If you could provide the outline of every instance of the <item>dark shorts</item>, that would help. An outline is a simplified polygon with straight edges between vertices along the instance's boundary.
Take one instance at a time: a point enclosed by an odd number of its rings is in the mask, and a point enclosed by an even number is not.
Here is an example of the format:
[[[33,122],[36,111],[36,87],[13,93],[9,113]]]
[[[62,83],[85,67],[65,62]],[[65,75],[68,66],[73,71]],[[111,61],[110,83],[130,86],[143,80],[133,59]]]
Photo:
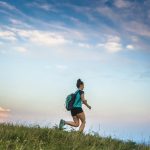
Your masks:
[[[83,109],[80,107],[75,107],[77,108],[73,108],[71,111],[71,115],[73,116],[77,116],[76,115],[83,112]]]

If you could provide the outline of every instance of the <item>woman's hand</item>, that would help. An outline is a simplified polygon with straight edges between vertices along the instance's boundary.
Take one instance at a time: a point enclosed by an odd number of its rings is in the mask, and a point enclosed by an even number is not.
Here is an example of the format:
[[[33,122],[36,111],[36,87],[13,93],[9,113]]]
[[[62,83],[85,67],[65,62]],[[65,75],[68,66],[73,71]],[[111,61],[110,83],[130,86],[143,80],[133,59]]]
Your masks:
[[[91,106],[88,106],[89,109],[91,109]]]
[[[87,100],[83,100],[83,103],[90,109],[92,108],[90,107],[92,106],[88,105]]]
[[[81,95],[82,103],[88,107],[90,110],[91,108],[90,104],[89,106],[88,104],[86,99],[85,101],[84,94]]]

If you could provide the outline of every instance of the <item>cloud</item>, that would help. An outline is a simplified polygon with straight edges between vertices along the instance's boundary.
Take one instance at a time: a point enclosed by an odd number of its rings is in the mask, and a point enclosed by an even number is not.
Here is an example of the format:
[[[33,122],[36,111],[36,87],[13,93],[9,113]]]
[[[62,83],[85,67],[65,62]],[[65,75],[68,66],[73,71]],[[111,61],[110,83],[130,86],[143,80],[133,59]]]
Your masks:
[[[59,9],[59,13],[63,12],[58,18],[49,20],[45,20],[45,18],[40,18],[32,16],[28,16],[21,11],[21,9],[17,10],[16,6],[12,6],[19,14],[19,18],[15,17],[16,13],[14,14],[14,18],[10,16],[9,21],[13,24],[6,26],[11,28],[16,27],[16,31],[13,32],[15,34],[12,36],[1,36],[0,38],[12,40],[12,41],[19,40],[15,43],[19,42],[20,39],[25,42],[31,42],[28,44],[33,44],[52,47],[55,46],[60,49],[64,49],[60,46],[75,44],[82,49],[91,49],[95,46],[91,42],[97,43],[99,42],[98,46],[105,48],[109,52],[114,53],[122,50],[122,45],[124,41],[116,41],[108,39],[104,42],[105,36],[112,35],[116,35],[122,38],[122,36],[126,36],[126,40],[130,38],[133,42],[137,42],[137,40],[143,42],[143,46],[145,43],[139,37],[139,33],[145,35],[149,35],[149,30],[147,25],[142,26],[144,31],[144,34],[139,29],[138,32],[139,26],[135,32],[134,25],[130,26],[132,21],[126,19],[129,17],[136,21],[137,18],[133,8],[123,13],[119,13],[117,8],[113,7],[110,7],[104,3],[107,2],[104,0],[101,4],[103,5],[97,5],[93,11],[92,6],[87,5],[79,6],[74,4],[66,3],[62,3],[63,7],[59,8],[60,4],[53,3],[39,2],[35,2],[28,4],[28,3],[24,5],[27,6],[33,7],[32,11],[41,11],[36,9],[37,8],[44,9],[48,11],[53,8]],[[77,16],[73,16],[70,14],[61,11],[65,8],[66,9],[71,9],[77,12],[82,14],[87,19],[82,19]],[[131,2],[121,0],[117,0],[113,2],[120,7],[125,7],[131,3]],[[49,13],[45,12],[45,16],[49,16]],[[68,21],[74,24],[72,27],[68,22]],[[131,39],[131,35],[137,37]],[[110,24],[107,24],[107,21],[110,22]],[[105,16],[106,20],[102,18]],[[114,24],[111,26],[111,22]],[[25,22],[27,25],[29,26],[25,26]],[[11,32],[11,29],[7,32]],[[87,21],[88,19],[88,25]]]
[[[150,37],[150,30],[149,26],[148,26],[142,22],[134,21],[130,21],[132,22],[128,22],[124,23],[124,29],[126,29],[128,31],[140,36],[143,36]]]
[[[39,44],[37,43],[41,44],[52,45],[63,44],[67,42],[64,37],[60,36],[62,35],[58,35],[55,33],[50,33],[42,31],[34,30],[32,31],[22,31],[18,32],[20,36],[27,38],[31,41],[36,43]]]
[[[129,44],[129,45],[126,46],[126,48],[131,50],[134,49],[134,46]]]
[[[12,41],[16,41],[17,40],[16,37],[15,33],[14,33],[10,31],[0,31],[0,39],[8,40]]]
[[[122,46],[121,42],[120,37],[116,36],[109,36],[105,43],[101,43],[97,44],[98,47],[102,47],[107,50],[107,51],[111,53],[115,53],[121,51],[122,50]]]
[[[115,0],[114,3],[115,6],[119,8],[127,8],[131,5],[130,4],[127,0]]]
[[[18,29],[14,27],[9,27],[2,29],[4,30],[0,32],[0,38],[6,39],[19,40],[17,41],[22,40],[28,42],[38,45],[53,47],[54,46],[64,45],[76,43],[78,46],[82,47],[86,47],[86,48],[90,47],[90,44],[78,42],[80,41],[84,41],[89,37],[85,35],[84,31],[79,32],[81,31],[80,30],[72,29],[65,27],[52,24],[50,25],[52,25],[51,28],[53,28],[49,31],[45,30],[39,30],[35,28],[30,29],[32,28],[26,29],[27,28],[22,29]],[[20,22],[17,20],[13,20],[13,22],[18,23]],[[56,29],[53,29],[54,28]]]
[[[15,34],[16,34],[21,38],[28,40],[31,42],[32,42],[38,45],[38,44],[42,45],[51,46],[55,46],[65,44],[69,42],[63,35],[59,34],[60,33],[46,31],[36,30],[32,29],[34,30],[17,29],[14,29]]]
[[[105,6],[101,7],[98,7],[96,8],[96,12],[99,12],[97,13],[103,15],[108,18],[114,22],[117,20],[120,21],[120,17],[116,12],[115,14],[114,10],[109,7]]]
[[[118,35],[119,34],[121,38],[122,36],[121,32],[122,33],[126,36],[126,39],[130,38],[131,40],[131,36],[133,36],[132,40],[133,42],[137,42],[139,49],[144,50],[142,51],[147,51],[149,50],[149,46],[146,41],[142,39],[144,37],[149,38],[150,36],[149,20],[148,15],[149,11],[147,9],[150,3],[146,5],[146,7],[143,6],[143,4],[136,1],[133,2],[125,0],[117,0],[113,2],[119,7],[125,8],[129,8],[130,6],[130,9],[117,9],[113,7],[106,6],[106,5],[97,7],[96,10],[99,14],[104,16],[112,22],[113,26],[109,28],[111,28],[114,30],[118,31]],[[111,25],[111,23],[106,25]]]
[[[1,7],[11,10],[15,10],[16,8],[12,5],[10,5],[10,4],[3,1],[0,1],[0,7]]]
[[[30,41],[30,44],[40,45],[46,47],[44,46],[52,47],[54,51],[55,50],[60,51],[60,50],[64,53],[65,51],[68,52],[68,49],[72,49],[71,53],[75,54],[76,49],[80,48],[79,49],[85,53],[85,50],[88,49],[92,52],[94,47],[95,49],[101,47],[105,50],[110,53],[115,53],[123,50],[123,48],[120,37],[115,35],[105,35],[105,42],[100,42],[97,44],[93,44],[84,39],[80,42],[75,39],[74,38],[74,32],[76,33],[75,31],[70,29],[66,30],[64,28],[64,32],[59,31],[59,32],[44,31],[40,30],[32,29],[23,29],[9,28],[9,30],[3,31],[7,36],[13,35],[13,36],[18,38],[19,41],[20,39],[25,41],[29,44]],[[20,46],[16,46],[15,49],[15,50],[19,52],[24,53],[28,51],[25,47]],[[130,49],[134,48],[132,47],[134,46],[129,45],[125,48]],[[78,33],[80,33],[79,30]],[[61,49],[60,47],[61,45]]]
[[[32,31],[32,35],[29,37],[28,38],[32,41],[38,43],[49,45],[55,45],[59,44],[59,45],[67,43],[67,40],[62,36],[56,33],[38,32],[40,31]],[[29,35],[31,33],[30,31]]]
[[[26,24],[20,20],[12,18],[10,18],[9,21],[14,25],[21,25]]]
[[[0,107],[0,112],[10,112],[10,109],[6,109],[2,107]]]
[[[27,6],[41,9],[47,11],[51,11],[56,12],[59,10],[57,10],[55,6],[54,8],[54,5],[48,3],[42,2],[43,3],[39,2],[35,2],[31,3],[28,3]]]
[[[2,122],[6,121],[9,115],[10,109],[5,109],[7,108],[0,107],[0,122]]]
[[[105,46],[104,46],[108,52],[114,53],[122,50],[122,46],[120,42],[113,40],[108,40],[105,44]]]

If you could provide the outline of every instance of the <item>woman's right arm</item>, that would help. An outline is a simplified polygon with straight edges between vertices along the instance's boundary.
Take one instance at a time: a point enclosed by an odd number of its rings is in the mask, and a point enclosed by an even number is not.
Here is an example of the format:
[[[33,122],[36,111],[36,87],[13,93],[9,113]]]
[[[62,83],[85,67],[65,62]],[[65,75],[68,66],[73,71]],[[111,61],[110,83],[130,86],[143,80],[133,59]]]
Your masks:
[[[84,95],[85,94],[81,94],[81,99],[84,105],[85,104],[90,110],[91,108],[91,107],[87,102],[87,100],[85,100]]]

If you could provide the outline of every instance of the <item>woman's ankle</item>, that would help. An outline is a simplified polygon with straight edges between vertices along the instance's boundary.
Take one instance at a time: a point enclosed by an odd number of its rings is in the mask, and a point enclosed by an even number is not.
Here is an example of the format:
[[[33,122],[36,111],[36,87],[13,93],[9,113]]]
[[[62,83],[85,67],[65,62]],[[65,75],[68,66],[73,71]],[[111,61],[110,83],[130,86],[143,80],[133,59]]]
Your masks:
[[[64,119],[64,125],[66,125],[66,121]]]

